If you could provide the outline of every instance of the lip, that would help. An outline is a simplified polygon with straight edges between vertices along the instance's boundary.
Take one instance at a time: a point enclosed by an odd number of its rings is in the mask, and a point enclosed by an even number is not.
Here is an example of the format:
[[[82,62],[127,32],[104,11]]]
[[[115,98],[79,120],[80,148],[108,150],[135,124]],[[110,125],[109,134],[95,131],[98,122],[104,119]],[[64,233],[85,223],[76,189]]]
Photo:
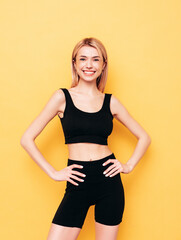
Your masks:
[[[95,73],[95,71],[83,71],[84,75],[87,76],[93,76]]]

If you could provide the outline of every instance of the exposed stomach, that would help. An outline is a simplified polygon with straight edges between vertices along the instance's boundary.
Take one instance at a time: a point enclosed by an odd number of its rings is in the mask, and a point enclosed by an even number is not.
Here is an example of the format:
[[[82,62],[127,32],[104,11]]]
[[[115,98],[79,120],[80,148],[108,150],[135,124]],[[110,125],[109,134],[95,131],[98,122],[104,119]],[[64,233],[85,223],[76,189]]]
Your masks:
[[[92,161],[100,159],[112,154],[112,152],[109,148],[108,145],[103,145],[92,143],[70,143],[72,144],[67,144],[68,148],[69,154],[68,158],[72,160],[87,161]]]

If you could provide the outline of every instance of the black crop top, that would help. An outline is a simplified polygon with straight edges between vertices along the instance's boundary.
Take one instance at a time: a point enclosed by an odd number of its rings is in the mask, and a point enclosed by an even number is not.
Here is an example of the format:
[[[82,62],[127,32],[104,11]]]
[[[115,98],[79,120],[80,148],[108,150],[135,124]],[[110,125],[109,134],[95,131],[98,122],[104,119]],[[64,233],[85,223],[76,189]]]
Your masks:
[[[59,115],[58,116],[60,119],[62,126],[64,134],[65,140],[65,144],[74,143],[84,142],[95,143],[103,145],[108,145],[107,140],[108,136],[112,133],[113,127],[113,116],[110,110],[110,99],[112,94],[105,93],[105,95],[102,107],[99,111],[95,112],[85,112],[77,108],[74,104],[71,96],[69,92],[66,88],[60,88],[64,91],[66,103],[63,117],[61,119]]]

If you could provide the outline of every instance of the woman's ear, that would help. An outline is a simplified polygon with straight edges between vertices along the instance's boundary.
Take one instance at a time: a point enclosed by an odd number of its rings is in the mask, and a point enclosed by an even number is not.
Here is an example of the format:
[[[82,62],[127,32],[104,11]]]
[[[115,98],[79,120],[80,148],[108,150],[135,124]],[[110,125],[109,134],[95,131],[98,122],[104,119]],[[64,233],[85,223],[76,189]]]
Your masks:
[[[76,63],[74,59],[73,60],[73,64],[75,69],[76,69]]]
[[[105,63],[104,61],[102,70],[104,70],[106,66],[106,61]]]

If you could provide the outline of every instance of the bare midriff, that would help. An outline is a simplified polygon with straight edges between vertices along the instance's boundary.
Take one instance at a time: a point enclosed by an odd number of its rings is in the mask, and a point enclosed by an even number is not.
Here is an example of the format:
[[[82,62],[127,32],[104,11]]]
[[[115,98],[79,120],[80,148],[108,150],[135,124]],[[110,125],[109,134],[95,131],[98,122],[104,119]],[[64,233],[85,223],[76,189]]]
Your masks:
[[[67,144],[68,148],[69,154],[68,158],[73,160],[86,161],[92,161],[100,159],[112,154],[112,152],[109,148],[108,145],[103,145],[92,143],[70,143],[72,144]]]

